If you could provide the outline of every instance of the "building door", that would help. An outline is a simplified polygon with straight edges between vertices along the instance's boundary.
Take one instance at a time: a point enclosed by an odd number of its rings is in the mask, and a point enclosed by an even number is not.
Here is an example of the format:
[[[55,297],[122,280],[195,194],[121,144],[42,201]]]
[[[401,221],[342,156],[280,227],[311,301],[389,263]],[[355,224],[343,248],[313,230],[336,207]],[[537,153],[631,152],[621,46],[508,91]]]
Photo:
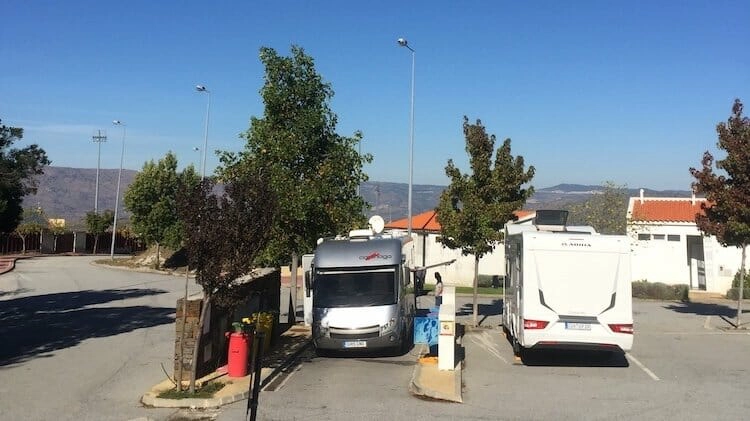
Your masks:
[[[686,235],[687,243],[687,259],[690,275],[690,287],[693,289],[706,290],[705,261],[704,254],[703,239],[701,235],[694,236]]]

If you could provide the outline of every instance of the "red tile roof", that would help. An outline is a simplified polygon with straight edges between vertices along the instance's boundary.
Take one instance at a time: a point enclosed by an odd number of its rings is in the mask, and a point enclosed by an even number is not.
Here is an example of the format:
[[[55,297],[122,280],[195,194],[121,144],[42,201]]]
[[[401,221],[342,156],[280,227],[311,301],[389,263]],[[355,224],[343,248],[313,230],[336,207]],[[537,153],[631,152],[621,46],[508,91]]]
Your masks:
[[[431,210],[417,215],[412,215],[412,229],[418,231],[441,231],[441,226],[437,220],[435,211]],[[404,218],[386,223],[386,228],[397,229],[408,229],[408,218]],[[533,210],[522,210],[514,212],[514,213],[520,220],[535,213]]]
[[[631,221],[694,222],[697,214],[704,214],[700,205],[706,201],[697,198],[693,204],[692,199],[679,199],[665,200],[645,199],[642,203],[639,198],[632,198],[633,203],[631,217]]]

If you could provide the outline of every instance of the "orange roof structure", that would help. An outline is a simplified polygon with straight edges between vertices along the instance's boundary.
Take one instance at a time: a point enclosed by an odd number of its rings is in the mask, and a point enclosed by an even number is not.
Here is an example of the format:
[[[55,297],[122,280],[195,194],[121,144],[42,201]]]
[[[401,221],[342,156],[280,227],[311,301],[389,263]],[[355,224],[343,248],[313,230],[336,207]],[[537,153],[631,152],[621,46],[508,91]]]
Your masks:
[[[436,232],[441,230],[441,227],[436,217],[436,211],[432,210],[412,216],[412,229],[418,231],[432,231]],[[408,218],[403,218],[386,223],[386,228],[397,229],[408,229]],[[536,213],[532,210],[520,210],[513,213],[520,219],[523,219]]]
[[[638,198],[630,198],[633,203],[631,217],[631,221],[665,222],[695,222],[696,215],[704,213],[700,204],[705,203],[705,199],[671,199],[667,200],[663,199],[648,199],[642,200]]]

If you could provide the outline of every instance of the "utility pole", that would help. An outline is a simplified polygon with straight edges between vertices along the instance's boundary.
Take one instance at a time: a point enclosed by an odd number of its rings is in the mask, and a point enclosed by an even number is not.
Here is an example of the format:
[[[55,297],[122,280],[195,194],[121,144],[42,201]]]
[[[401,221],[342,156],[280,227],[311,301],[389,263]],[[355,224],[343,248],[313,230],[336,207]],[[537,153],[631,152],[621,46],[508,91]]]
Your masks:
[[[97,130],[96,134],[92,136],[93,142],[97,143],[98,147],[97,164],[96,178],[95,191],[95,203],[94,210],[95,214],[98,214],[98,201],[99,183],[100,161],[101,143],[105,143],[107,139],[106,132],[102,134],[102,130]]]

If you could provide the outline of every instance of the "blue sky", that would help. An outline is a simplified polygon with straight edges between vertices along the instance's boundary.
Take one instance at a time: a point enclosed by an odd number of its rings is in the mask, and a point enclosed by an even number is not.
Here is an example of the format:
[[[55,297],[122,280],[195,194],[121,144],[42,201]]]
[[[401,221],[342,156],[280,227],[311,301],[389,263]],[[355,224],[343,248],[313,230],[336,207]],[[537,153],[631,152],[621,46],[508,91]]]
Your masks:
[[[634,188],[687,189],[692,181],[687,168],[698,165],[704,150],[716,151],[715,124],[728,118],[735,97],[750,105],[750,1],[585,1],[563,2],[452,1],[370,2],[338,1],[209,2],[177,1],[1,1],[0,50],[4,64],[0,74],[0,116],[5,124],[26,128],[23,144],[39,143],[56,166],[96,168],[97,151],[90,138],[96,129],[107,130],[108,142],[102,146],[102,168],[119,168],[122,129],[111,124],[115,118],[127,124],[125,168],[140,169],[146,160],[162,158],[171,149],[183,165],[199,162],[203,139],[206,97],[193,89],[199,83],[212,90],[208,150],[241,150],[245,144],[237,135],[247,129],[251,115],[261,116],[264,108],[259,95],[264,70],[257,56],[260,46],[269,46],[287,56],[291,44],[301,45],[316,61],[316,68],[336,92],[331,105],[339,118],[338,133],[364,132],[362,151],[374,154],[374,162],[365,168],[372,181],[408,182],[410,53],[395,42],[403,36],[416,51],[414,178],[415,184],[448,184],[443,170],[450,157],[466,172],[468,167],[461,126],[463,116],[480,120],[499,141],[510,136],[514,152],[536,167],[535,187],[547,187],[561,182],[599,184],[608,180]],[[208,154],[208,172],[219,163],[212,152]]]

